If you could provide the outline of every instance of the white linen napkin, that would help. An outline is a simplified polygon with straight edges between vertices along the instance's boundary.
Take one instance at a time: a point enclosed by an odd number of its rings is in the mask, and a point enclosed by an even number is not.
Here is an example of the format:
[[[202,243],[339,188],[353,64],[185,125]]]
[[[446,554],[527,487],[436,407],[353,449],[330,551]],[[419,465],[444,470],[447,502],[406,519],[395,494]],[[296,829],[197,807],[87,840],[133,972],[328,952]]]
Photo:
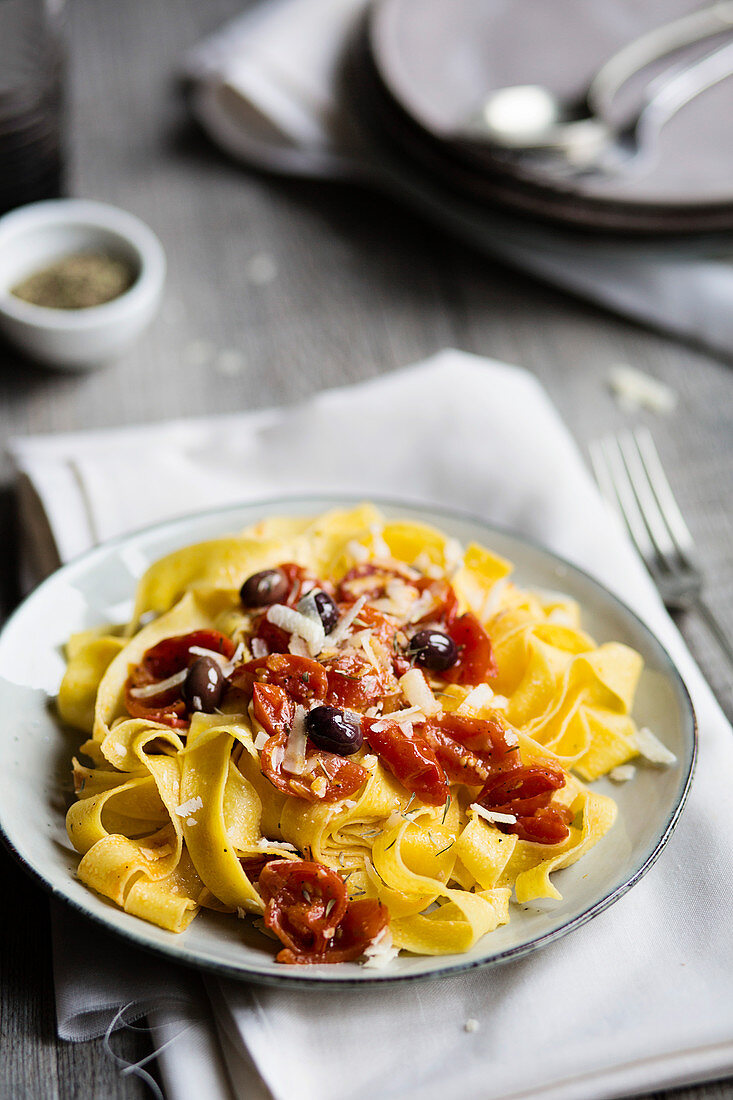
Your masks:
[[[717,255],[709,241],[666,244],[615,242],[604,236],[583,235],[535,225],[519,216],[478,206],[440,189],[425,174],[387,161],[385,151],[374,148],[340,96],[337,75],[339,58],[368,0],[262,0],[189,52],[182,69],[192,83],[191,110],[214,141],[240,161],[271,171],[307,177],[356,179],[386,191],[478,248],[546,281],[637,320],[700,343],[729,357],[733,351],[733,315],[728,307],[733,291],[733,268],[729,260],[730,247],[722,235]]]
[[[32,481],[64,554],[72,544],[66,520],[88,515],[88,528],[75,531],[74,546],[200,507],[299,491],[383,494],[463,507],[539,539],[584,566],[635,608],[667,647],[690,688],[701,728],[699,762],[689,801],[673,837],[658,862],[624,898],[572,934],[522,960],[444,980],[386,988],[293,992],[204,976],[205,996],[191,986],[193,979],[98,930],[85,929],[82,968],[74,914],[58,925],[54,952],[59,1033],[74,1039],[105,1032],[121,1008],[128,1019],[149,1011],[169,1100],[266,1096],[265,1085],[278,1100],[349,1100],[462,1097],[466,1099],[601,1100],[733,1073],[733,954],[730,949],[730,914],[733,902],[732,732],[621,529],[603,506],[572,441],[539,383],[523,370],[455,351],[444,351],[425,363],[378,379],[328,392],[291,408],[115,430],[23,439],[11,445],[16,464]],[[478,1031],[464,1030],[467,1019],[478,1021]]]

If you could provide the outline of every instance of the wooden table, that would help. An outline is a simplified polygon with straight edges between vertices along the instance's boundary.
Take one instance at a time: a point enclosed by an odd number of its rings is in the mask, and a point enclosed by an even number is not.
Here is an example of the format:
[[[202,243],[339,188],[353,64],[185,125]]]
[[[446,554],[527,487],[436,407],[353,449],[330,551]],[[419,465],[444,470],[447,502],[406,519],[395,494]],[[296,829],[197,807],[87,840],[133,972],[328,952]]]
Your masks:
[[[181,0],[177,5],[135,0],[105,4],[79,0],[71,8],[70,193],[115,202],[152,224],[164,242],[171,268],[162,316],[127,358],[93,374],[56,374],[22,364],[6,347],[0,351],[0,431],[3,435],[93,427],[271,405],[303,398],[315,390],[389,371],[450,345],[523,365],[538,373],[580,443],[629,423],[606,389],[607,371],[617,361],[629,362],[668,382],[680,395],[678,413],[668,418],[640,417],[651,425],[683,510],[696,538],[709,581],[708,593],[727,629],[733,634],[733,379],[730,365],[639,328],[490,263],[375,196],[343,187],[285,182],[246,172],[219,155],[190,125],[173,74],[183,51],[243,6],[243,0]],[[4,853],[0,857],[5,886],[1,922],[3,1058],[0,1062],[1,1097],[134,1098],[150,1094],[136,1078],[122,1078],[98,1041],[75,1046],[56,1041],[47,900]],[[691,648],[729,713],[733,707],[730,679],[702,627],[690,618],[680,623]],[[4,603],[14,601],[12,537],[2,538]],[[675,1095],[703,1100],[733,1096],[733,1083],[723,1083],[683,1090]],[[146,1038],[128,1033],[116,1040],[116,1050],[132,1061],[149,1052]],[[1,517],[11,530],[10,469],[4,467]]]

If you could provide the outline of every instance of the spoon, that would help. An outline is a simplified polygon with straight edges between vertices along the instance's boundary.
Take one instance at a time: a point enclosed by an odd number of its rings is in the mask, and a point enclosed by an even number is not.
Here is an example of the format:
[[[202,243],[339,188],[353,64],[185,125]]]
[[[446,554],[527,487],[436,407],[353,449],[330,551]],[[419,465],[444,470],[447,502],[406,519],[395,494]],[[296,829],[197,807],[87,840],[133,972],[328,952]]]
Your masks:
[[[619,90],[631,77],[651,64],[684,47],[733,28],[733,0],[720,0],[712,6],[695,12],[650,31],[625,46],[608,60],[595,75],[581,101],[564,103],[549,89],[537,84],[518,85],[497,89],[488,96],[477,113],[455,137],[468,141],[520,152],[535,149],[554,149],[567,152],[570,161],[593,161],[616,134],[603,118]]]
[[[733,42],[729,42],[707,54],[691,65],[681,64],[671,73],[665,72],[650,84],[640,110],[621,128],[613,128],[606,125],[596,127],[594,131],[578,130],[580,138],[567,142],[565,146],[528,150],[526,154],[534,166],[558,178],[598,171],[606,173],[643,169],[647,171],[657,149],[657,140],[663,129],[680,109],[708,88],[733,75]]]

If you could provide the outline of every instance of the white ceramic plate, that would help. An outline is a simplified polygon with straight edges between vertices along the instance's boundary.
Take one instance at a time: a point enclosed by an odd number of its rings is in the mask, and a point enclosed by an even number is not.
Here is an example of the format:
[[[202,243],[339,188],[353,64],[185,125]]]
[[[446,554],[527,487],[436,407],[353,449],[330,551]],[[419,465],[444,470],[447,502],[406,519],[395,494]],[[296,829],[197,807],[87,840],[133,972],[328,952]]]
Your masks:
[[[514,562],[519,585],[564,591],[583,606],[583,625],[596,639],[624,641],[642,654],[645,664],[634,710],[636,720],[660,732],[679,762],[666,769],[640,767],[633,781],[618,786],[601,780],[597,788],[613,795],[619,806],[618,823],[583,860],[553,876],[564,899],[546,910],[514,907],[510,923],[483,938],[467,954],[441,957],[401,957],[385,970],[364,969],[357,964],[290,968],[274,963],[272,942],[251,929],[248,922],[202,912],[185,933],[174,935],[123,912],[90,891],[74,878],[78,857],[69,844],[63,821],[71,797],[70,758],[80,742],[80,734],[62,728],[55,718],[53,702],[65,667],[61,649],[71,633],[99,624],[128,619],[136,581],[151,562],[178,547],[237,530],[263,516],[274,514],[316,514],[345,500],[300,497],[239,506],[169,522],[103,545],[63,568],[41,585],[12,616],[0,637],[0,830],[12,853],[48,889],[80,912],[141,946],[182,962],[240,977],[279,984],[387,982],[437,976],[518,957],[578,927],[614,902],[647,871],[672,833],[689,788],[696,751],[695,717],[687,690],[665,650],[634,613],[582,571],[536,545],[462,514],[378,501],[387,515],[402,515],[436,525],[463,541],[481,541]]]

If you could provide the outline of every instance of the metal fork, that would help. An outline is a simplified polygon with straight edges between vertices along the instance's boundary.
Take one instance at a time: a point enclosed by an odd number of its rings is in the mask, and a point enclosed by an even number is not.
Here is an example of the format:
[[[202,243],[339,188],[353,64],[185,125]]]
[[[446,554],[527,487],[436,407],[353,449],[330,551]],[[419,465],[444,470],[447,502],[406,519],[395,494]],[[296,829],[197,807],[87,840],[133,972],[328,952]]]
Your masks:
[[[602,494],[619,513],[665,604],[669,609],[697,611],[733,667],[733,645],[702,595],[703,579],[692,536],[681,514],[664,471],[650,432],[643,428],[590,443],[589,449],[593,470]]]

